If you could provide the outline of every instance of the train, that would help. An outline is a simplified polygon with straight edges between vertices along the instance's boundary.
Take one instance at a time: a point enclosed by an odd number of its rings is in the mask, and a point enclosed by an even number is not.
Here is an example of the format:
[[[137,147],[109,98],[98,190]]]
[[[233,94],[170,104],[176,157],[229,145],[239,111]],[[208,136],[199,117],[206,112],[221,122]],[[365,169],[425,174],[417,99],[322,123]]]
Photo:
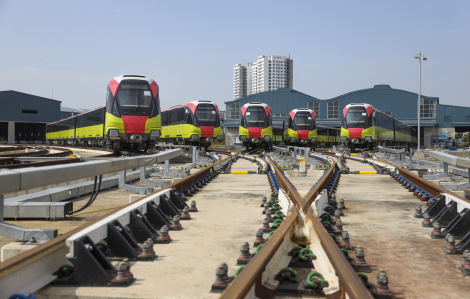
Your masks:
[[[273,142],[273,138],[272,115],[270,106],[264,103],[255,102],[245,104],[241,108],[241,117],[239,129],[239,138],[243,146],[249,149],[262,147],[266,149],[272,148]]]
[[[222,141],[222,133],[219,115],[219,110],[217,105],[211,101],[200,100],[191,102],[184,105],[178,106],[162,111],[162,129],[161,142],[168,144],[194,145],[203,147],[207,149],[213,141]]]
[[[357,148],[373,148],[380,144],[385,145],[399,145],[409,147],[415,146],[417,142],[417,131],[413,128],[401,122],[390,115],[383,112],[366,103],[350,103],[343,110],[343,117],[341,131],[341,142],[353,151]]]
[[[288,114],[286,119],[283,123],[283,141],[285,145],[292,146],[302,146],[306,147],[327,146],[339,143],[340,138],[339,138],[341,130],[339,128],[335,128],[322,126],[316,124],[316,114],[312,109],[302,108],[298,108],[293,110]]]
[[[282,135],[284,144],[291,146],[304,146],[313,147],[317,140],[317,128],[315,116],[315,113],[312,109],[302,108],[291,110],[283,123],[283,135]]]
[[[56,122],[47,125],[46,138],[48,144],[94,146],[112,147],[115,151],[126,150],[147,150],[160,138],[162,129],[159,93],[159,86],[153,79],[140,75],[122,75],[112,79],[107,86],[106,105],[84,113]]]

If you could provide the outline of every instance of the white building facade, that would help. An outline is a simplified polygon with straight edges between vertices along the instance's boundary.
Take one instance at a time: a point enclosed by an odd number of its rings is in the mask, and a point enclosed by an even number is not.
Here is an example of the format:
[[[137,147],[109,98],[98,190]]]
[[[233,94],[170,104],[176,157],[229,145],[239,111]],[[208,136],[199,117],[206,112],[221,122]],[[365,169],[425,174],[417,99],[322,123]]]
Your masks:
[[[258,57],[257,61],[253,63],[248,63],[244,66],[237,64],[234,69],[234,100],[245,96],[262,92],[276,90],[279,88],[293,88],[293,61],[290,57],[273,55],[269,56],[263,56]],[[243,78],[242,77],[243,72],[245,74]]]

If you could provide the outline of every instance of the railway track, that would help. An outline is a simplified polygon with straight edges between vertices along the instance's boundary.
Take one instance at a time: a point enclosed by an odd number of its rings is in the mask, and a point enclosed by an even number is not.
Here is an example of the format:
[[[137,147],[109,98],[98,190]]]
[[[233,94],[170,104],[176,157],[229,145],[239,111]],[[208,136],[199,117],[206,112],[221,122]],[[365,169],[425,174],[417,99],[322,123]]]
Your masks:
[[[120,289],[120,294],[130,298],[151,298],[151,294],[173,295],[180,294],[189,296],[202,294],[211,298],[284,298],[300,297],[353,298],[392,298],[394,293],[409,292],[409,288],[393,283],[388,287],[388,274],[396,275],[396,270],[385,267],[387,272],[377,269],[372,265],[391,264],[383,262],[380,250],[376,250],[372,241],[357,230],[364,218],[355,207],[361,204],[349,187],[351,183],[357,184],[360,176],[348,175],[345,182],[340,170],[359,168],[356,163],[383,173],[399,174],[426,192],[435,201],[447,191],[389,163],[357,156],[336,155],[330,152],[311,153],[326,166],[324,172],[307,192],[297,190],[297,181],[284,173],[270,156],[260,157],[258,153],[242,153],[228,157],[219,156],[225,152],[212,151],[219,155],[218,161],[141,199],[0,264],[0,285],[13,280],[26,270],[37,269],[44,272],[44,262],[61,256],[61,261],[68,262],[64,257],[69,250],[73,240],[80,241],[78,236],[91,235],[95,229],[118,214],[130,209],[147,204],[149,199],[170,190],[188,202],[187,207],[172,196],[167,196],[177,208],[167,220],[168,225],[175,225],[173,217],[177,216],[176,225],[183,223],[185,230],[169,230],[178,243],[167,247],[156,244],[152,247],[154,252],[163,256],[150,263],[141,261],[131,262],[131,271],[138,280],[140,287],[128,281],[129,287]],[[230,233],[229,241],[199,228],[230,232],[230,227],[219,227],[218,221],[225,221],[230,217],[243,217],[237,226],[237,233]],[[194,294],[176,288],[178,278],[185,282],[191,275],[174,269],[188,267],[195,270],[194,265],[200,265],[193,280]],[[107,294],[107,288],[81,288],[80,298],[90,298]],[[198,251],[201,247],[210,252],[210,246],[227,246],[227,253],[214,249],[213,254],[218,257],[217,261]],[[254,191],[244,191],[251,200],[243,199],[245,210],[241,211],[235,195],[245,189]],[[52,298],[58,289],[54,286],[49,286],[38,293],[45,298]],[[113,262],[111,267],[116,268],[115,277],[129,276],[129,269],[120,271],[121,263]],[[76,296],[76,287],[61,288],[64,298]],[[176,276],[160,277],[161,283],[146,284],[149,277],[154,277],[160,273]],[[338,196],[345,197],[348,208],[345,218],[339,218],[343,203]],[[266,179],[260,180],[263,175],[236,176],[232,173],[255,173],[266,170]],[[183,210],[197,207],[189,204],[193,200],[198,201],[199,212],[193,213]],[[250,169],[250,162],[256,163],[258,170],[241,171],[237,165]],[[374,180],[396,182],[385,175],[376,175]],[[228,213],[224,218],[217,206],[227,205]],[[352,232],[354,248],[349,242],[348,235],[342,231],[347,229]],[[229,253],[232,248],[241,246],[240,254]],[[138,241],[140,248],[149,247],[141,237]],[[250,232],[254,226],[262,230],[254,236]],[[183,215],[194,219],[190,222],[180,221]],[[271,193],[261,205],[261,194]],[[147,210],[141,214],[143,218],[152,219]],[[47,273],[42,273],[51,279],[51,269],[50,265]],[[419,199],[426,199],[425,194],[416,193]],[[195,248],[181,249],[184,243]],[[161,227],[151,222],[159,234]],[[187,256],[187,252],[194,252],[195,258]],[[212,265],[211,271],[204,268],[206,264]],[[188,257],[187,262],[178,259],[184,256]],[[209,272],[217,274],[211,278],[207,276]],[[131,231],[132,238],[137,238],[135,231]],[[241,240],[247,240],[249,245],[243,244]],[[405,190],[408,197],[414,194]],[[348,219],[343,227],[342,219]],[[220,264],[222,256],[226,264]],[[224,163],[224,168],[216,171]],[[262,187],[265,181],[268,188]],[[206,293],[211,288],[213,293]]]
[[[83,161],[79,158],[75,158],[73,150],[67,148],[58,147],[38,148],[34,148],[33,147],[34,151],[26,153],[21,153],[0,155],[0,169],[16,169],[28,167],[37,167],[58,165],[76,163]],[[96,155],[95,157],[112,157],[116,155],[113,151],[109,153]],[[16,159],[14,158],[23,158],[25,157],[40,158],[44,158],[43,162],[37,159],[26,160]],[[52,158],[68,157],[71,156],[71,157],[67,159],[47,159]],[[86,148],[76,147],[82,149],[89,149],[91,148]],[[56,152],[52,153],[51,150]],[[107,150],[102,151],[108,152]],[[97,148],[92,148],[95,150]]]

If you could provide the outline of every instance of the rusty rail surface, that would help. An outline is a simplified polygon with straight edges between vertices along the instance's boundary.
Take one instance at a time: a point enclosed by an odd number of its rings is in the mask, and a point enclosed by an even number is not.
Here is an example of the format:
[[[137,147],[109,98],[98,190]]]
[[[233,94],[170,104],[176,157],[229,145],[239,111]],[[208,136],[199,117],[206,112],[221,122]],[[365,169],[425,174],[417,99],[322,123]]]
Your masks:
[[[315,186],[307,195],[305,199],[292,187],[280,170],[275,171],[275,175],[279,184],[299,211],[305,211],[307,217],[319,238],[322,246],[330,261],[340,281],[340,293],[338,298],[345,298],[345,293],[351,298],[357,299],[368,298],[373,299],[371,295],[344,255],[314,213],[311,205],[317,196],[328,184],[334,172],[336,165],[334,161],[327,173]],[[261,285],[261,276],[264,271],[266,266],[280,246],[286,234],[291,231],[296,222],[298,212],[291,208],[290,213],[273,235],[266,244],[254,257],[225,290],[222,294],[220,298],[226,299],[237,298],[244,298],[253,286],[255,286],[255,295],[261,298],[270,296],[269,289],[265,288]],[[275,167],[274,163],[267,155],[267,159],[271,166]]]
[[[122,207],[116,209],[109,213],[81,226],[61,235],[34,248],[13,257],[0,264],[0,278],[11,273],[20,268],[24,267],[38,259],[62,248],[66,245],[65,240],[75,234],[111,215],[153,194],[167,189],[172,188],[178,191],[190,186],[190,185],[199,180],[209,173],[210,173],[212,168],[232,158],[233,157],[227,157],[227,158],[217,162],[208,167],[185,178],[155,191],[155,192]]]

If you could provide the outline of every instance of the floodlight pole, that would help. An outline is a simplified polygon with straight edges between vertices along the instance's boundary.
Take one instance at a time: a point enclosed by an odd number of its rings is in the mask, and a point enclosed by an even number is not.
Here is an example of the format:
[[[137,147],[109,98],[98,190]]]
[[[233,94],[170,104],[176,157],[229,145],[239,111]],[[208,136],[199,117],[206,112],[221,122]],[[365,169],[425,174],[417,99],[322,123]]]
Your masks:
[[[418,54],[413,58],[418,59],[419,59],[419,91],[418,102],[417,107],[418,107],[417,111],[418,123],[417,133],[418,145],[418,151],[420,151],[420,112],[421,94],[421,61],[423,60],[427,60],[427,58],[422,55],[421,52]]]

